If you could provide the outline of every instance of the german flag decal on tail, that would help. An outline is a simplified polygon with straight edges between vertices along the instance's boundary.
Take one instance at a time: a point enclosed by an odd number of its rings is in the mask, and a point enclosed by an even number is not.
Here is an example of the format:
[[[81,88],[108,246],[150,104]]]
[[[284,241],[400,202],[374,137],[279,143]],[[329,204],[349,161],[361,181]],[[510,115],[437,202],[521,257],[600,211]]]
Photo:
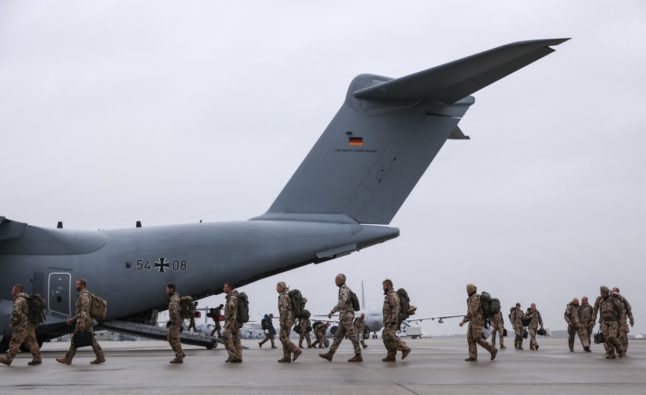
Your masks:
[[[354,137],[350,136],[349,138],[348,136],[348,145],[353,146],[363,146],[363,138],[361,137]]]

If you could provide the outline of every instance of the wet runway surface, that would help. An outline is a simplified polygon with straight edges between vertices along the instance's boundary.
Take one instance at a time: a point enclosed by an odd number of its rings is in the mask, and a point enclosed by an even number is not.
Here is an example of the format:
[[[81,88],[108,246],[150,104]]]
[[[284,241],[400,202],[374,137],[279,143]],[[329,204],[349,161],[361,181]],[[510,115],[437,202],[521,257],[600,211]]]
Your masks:
[[[44,364],[36,367],[26,366],[31,356],[22,352],[10,367],[0,366],[0,393],[4,394],[215,394],[269,393],[310,394],[328,393],[347,394],[463,394],[467,393],[488,394],[646,394],[646,341],[632,341],[628,356],[620,360],[605,360],[602,345],[593,345],[593,353],[582,353],[579,344],[575,353],[567,351],[566,339],[540,339],[541,349],[535,352],[509,349],[501,351],[495,361],[489,361],[489,354],[480,350],[480,360],[474,363],[464,362],[467,353],[466,338],[406,340],[414,349],[406,360],[395,363],[382,363],[385,352],[380,339],[369,340],[362,364],[346,363],[352,355],[349,341],[344,341],[332,364],[318,357],[319,349],[306,349],[297,362],[290,364],[280,364],[276,362],[282,355],[281,349],[259,349],[256,341],[242,340],[250,349],[243,352],[243,364],[225,364],[226,352],[221,346],[213,350],[187,347],[185,364],[171,366],[172,353],[166,343],[153,341],[135,342],[102,342],[108,363],[97,366],[88,364],[95,357],[89,348],[80,350],[71,366],[61,365],[53,359],[63,355],[67,347],[67,343],[46,343],[43,347]]]

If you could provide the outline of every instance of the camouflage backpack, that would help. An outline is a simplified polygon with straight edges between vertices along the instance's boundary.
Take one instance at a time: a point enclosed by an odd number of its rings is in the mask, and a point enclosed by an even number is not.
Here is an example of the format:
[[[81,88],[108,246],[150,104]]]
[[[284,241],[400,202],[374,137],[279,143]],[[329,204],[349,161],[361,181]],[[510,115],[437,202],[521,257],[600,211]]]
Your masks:
[[[194,299],[190,296],[180,296],[180,315],[182,319],[189,319],[194,317],[195,309]]]
[[[290,299],[292,307],[292,311],[295,318],[302,318],[303,313],[305,309],[305,305],[308,300],[302,296],[301,292],[297,289],[293,289],[288,292]]]
[[[92,318],[98,321],[104,321],[107,315],[107,301],[104,299],[92,293],[89,293],[91,302],[90,305],[90,309],[89,313]]]
[[[491,298],[491,295],[487,292],[481,292],[480,298],[481,310],[485,319],[490,319],[499,312],[501,307],[499,299],[495,298]]]
[[[350,300],[354,311],[358,311],[361,309],[359,301],[357,296],[354,292],[350,291]]]
[[[237,314],[237,323],[242,324],[249,322],[249,305],[248,296],[244,292],[238,293]]]
[[[399,297],[400,309],[398,325],[402,325],[400,324],[411,316],[415,314],[416,308],[415,306],[411,306],[410,299],[406,290],[401,288],[396,291]]]
[[[32,294],[27,298],[28,310],[28,315],[27,313],[29,323],[33,325],[38,325],[45,321],[45,315],[46,305],[44,300],[41,295],[37,294]]]

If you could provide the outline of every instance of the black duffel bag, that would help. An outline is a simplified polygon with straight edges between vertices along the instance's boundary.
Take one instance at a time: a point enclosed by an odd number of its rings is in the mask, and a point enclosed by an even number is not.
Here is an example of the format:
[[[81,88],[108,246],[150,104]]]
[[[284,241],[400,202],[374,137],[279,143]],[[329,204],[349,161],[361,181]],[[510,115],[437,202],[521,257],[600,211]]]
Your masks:
[[[507,337],[508,331],[507,333],[507,329],[503,328],[503,337]]]
[[[92,345],[93,335],[91,332],[87,331],[81,331],[73,335],[73,340],[77,348],[85,347],[90,346]]]
[[[528,337],[528,330],[526,329],[524,329],[523,336],[524,339],[527,339]]]
[[[597,344],[605,343],[605,338],[602,332],[598,332],[593,336],[594,338],[594,343]]]

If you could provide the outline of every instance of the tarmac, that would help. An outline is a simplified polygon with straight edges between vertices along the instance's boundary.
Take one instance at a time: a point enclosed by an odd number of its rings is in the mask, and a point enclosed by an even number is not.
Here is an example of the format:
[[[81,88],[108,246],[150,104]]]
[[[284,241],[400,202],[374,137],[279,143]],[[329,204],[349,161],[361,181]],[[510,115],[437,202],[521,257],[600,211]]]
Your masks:
[[[0,366],[0,393],[4,395],[21,394],[147,394],[302,394],[518,394],[646,394],[646,341],[632,341],[627,358],[606,361],[602,345],[593,345],[593,353],[584,353],[578,344],[574,353],[567,351],[567,339],[539,338],[540,349],[536,351],[515,351],[512,338],[506,338],[513,348],[500,351],[495,361],[490,361],[488,353],[480,348],[478,362],[464,362],[467,355],[466,338],[433,338],[429,339],[406,340],[413,350],[406,360],[387,364],[381,361],[385,354],[381,339],[370,339],[364,353],[364,363],[354,364],[345,361],[353,355],[349,341],[345,340],[331,364],[317,356],[321,349],[305,349],[298,361],[290,364],[280,364],[276,362],[282,355],[281,349],[258,348],[257,340],[242,340],[249,349],[243,352],[244,363],[240,364],[225,363],[226,351],[220,346],[212,350],[190,346],[185,348],[187,356],[183,365],[172,365],[167,362],[174,357],[167,343],[158,341],[119,342],[102,341],[108,362],[97,366],[88,364],[95,357],[89,348],[80,349],[71,366],[61,365],[53,359],[63,355],[69,343],[44,343],[43,348],[44,364],[35,367],[27,366],[32,356],[21,352],[10,367]]]

